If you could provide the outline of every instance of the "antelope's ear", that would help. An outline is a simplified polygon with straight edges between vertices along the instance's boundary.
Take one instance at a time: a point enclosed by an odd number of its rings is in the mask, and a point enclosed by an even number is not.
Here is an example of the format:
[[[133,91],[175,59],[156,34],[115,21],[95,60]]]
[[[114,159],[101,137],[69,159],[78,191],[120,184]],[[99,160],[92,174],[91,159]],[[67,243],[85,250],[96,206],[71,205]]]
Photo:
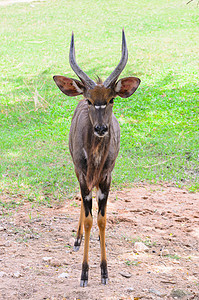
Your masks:
[[[139,85],[141,81],[139,78],[133,77],[125,77],[127,78],[123,78],[118,81],[115,86],[115,90],[116,94],[123,98],[125,98],[129,97],[135,92]]]
[[[83,93],[85,89],[84,84],[79,81],[75,79],[70,78],[62,76],[53,76],[53,78],[55,82],[61,91],[65,94],[69,96],[76,96],[82,94],[84,94]]]

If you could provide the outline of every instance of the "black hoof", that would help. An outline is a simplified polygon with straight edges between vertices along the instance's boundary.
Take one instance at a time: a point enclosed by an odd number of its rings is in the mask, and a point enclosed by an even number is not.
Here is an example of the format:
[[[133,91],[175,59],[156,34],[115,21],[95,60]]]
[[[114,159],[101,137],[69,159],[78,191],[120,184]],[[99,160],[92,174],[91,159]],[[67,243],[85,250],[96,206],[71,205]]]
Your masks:
[[[88,284],[88,280],[80,280],[80,287],[87,287]]]
[[[105,285],[108,283],[108,276],[107,263],[106,261],[102,261],[101,264],[101,282],[104,286]]]
[[[80,248],[81,243],[82,239],[83,238],[76,238],[74,245],[74,248],[73,248],[76,253]]]
[[[80,249],[80,246],[75,246],[74,244],[73,250],[76,252]]]
[[[103,276],[101,279],[101,283],[104,285],[108,284],[108,277],[104,278]]]
[[[82,266],[82,270],[80,283],[80,287],[86,287],[88,283],[88,275],[89,267],[87,262],[83,262]]]

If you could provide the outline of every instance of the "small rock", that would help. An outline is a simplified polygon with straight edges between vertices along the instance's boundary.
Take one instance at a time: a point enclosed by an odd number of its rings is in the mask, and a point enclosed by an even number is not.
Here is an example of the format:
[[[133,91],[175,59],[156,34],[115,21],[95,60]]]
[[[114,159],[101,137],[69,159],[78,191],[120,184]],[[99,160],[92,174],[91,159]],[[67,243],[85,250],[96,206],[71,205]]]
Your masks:
[[[60,267],[62,265],[61,262],[55,259],[53,259],[49,261],[49,264],[54,267]]]
[[[149,249],[144,243],[140,242],[135,242],[134,247],[134,251],[137,252],[148,252],[149,250]]]
[[[5,277],[7,274],[3,271],[1,271],[0,274],[0,278]]]
[[[9,240],[5,242],[4,245],[6,247],[10,247],[11,246],[11,242]]]
[[[19,271],[18,271],[14,273],[13,273],[12,277],[17,278],[21,277],[21,275]]]
[[[176,277],[168,274],[169,275],[165,274],[161,274],[159,278],[160,278],[160,282],[166,284],[176,284],[177,282]]]
[[[178,298],[179,299],[184,297],[188,294],[186,292],[180,289],[173,289],[170,295],[172,298]]]
[[[44,257],[42,258],[43,262],[48,263],[52,260],[52,257]]]
[[[25,271],[29,269],[31,268],[27,265],[28,266],[22,265],[21,264],[21,268]]]
[[[161,280],[160,281],[161,283],[168,284],[176,284],[176,279],[173,277],[164,277],[166,278],[162,277],[163,278],[160,277]]]
[[[152,288],[150,288],[149,290],[149,294],[150,293],[157,295],[159,297],[164,297],[168,294],[165,292],[163,292],[156,290]]]
[[[143,299],[144,300],[145,299],[149,299],[147,294],[146,293],[142,293],[142,292],[138,294],[136,294],[133,298],[134,300]]]
[[[133,287],[129,287],[128,289],[127,287],[127,292],[131,293],[132,292],[135,290]]]
[[[64,272],[60,274],[59,273],[58,278],[68,278],[69,275],[67,275],[69,274]]]
[[[130,278],[132,275],[132,274],[124,272],[120,272],[119,274],[126,278]]]
[[[166,256],[170,254],[168,249],[163,249],[161,252],[162,257],[163,256]]]

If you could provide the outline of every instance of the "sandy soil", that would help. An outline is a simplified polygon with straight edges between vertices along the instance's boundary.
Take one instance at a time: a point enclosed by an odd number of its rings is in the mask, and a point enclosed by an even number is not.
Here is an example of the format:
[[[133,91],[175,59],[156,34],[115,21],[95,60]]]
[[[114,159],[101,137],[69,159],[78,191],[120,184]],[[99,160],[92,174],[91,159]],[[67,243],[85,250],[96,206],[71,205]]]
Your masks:
[[[192,194],[184,190],[169,186],[158,186],[140,185],[130,189],[110,193],[108,208],[106,237],[109,274],[109,283],[106,287],[100,284],[100,250],[98,238],[98,229],[96,220],[97,212],[96,200],[93,208],[94,222],[91,234],[89,283],[87,288],[79,288],[83,247],[77,252],[73,252],[74,236],[77,228],[80,206],[79,197],[67,201],[61,206],[48,207],[32,205],[34,203],[26,203],[16,209],[10,209],[7,216],[8,211],[3,209],[0,218],[0,299],[63,299],[112,299],[199,299],[199,193]],[[146,245],[147,249],[140,250],[135,247],[139,245]],[[8,195],[3,195],[0,200],[9,201]]]

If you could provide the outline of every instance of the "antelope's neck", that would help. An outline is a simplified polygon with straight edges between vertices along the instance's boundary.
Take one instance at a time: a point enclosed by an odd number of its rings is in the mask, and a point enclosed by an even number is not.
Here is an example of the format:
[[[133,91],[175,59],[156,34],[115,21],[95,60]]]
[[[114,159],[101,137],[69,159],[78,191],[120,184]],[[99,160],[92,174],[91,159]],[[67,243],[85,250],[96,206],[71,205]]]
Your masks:
[[[88,146],[87,153],[87,172],[86,176],[87,184],[90,191],[94,186],[98,185],[99,182],[102,176],[105,163],[107,159],[108,153],[109,155],[110,139],[110,134],[102,138],[95,137],[94,135],[92,136],[91,143],[90,145],[86,145]]]

